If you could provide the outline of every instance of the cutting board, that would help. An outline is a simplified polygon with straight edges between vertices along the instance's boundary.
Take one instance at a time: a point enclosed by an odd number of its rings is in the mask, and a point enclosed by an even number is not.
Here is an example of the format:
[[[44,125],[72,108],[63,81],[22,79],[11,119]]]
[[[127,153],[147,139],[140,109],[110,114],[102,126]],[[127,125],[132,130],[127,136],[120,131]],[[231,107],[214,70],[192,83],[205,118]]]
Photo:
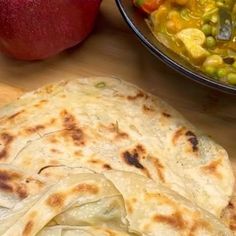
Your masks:
[[[47,83],[58,81],[64,79],[73,79],[83,76],[109,76],[121,78],[136,84],[146,90],[161,97],[182,113],[188,119],[196,126],[212,137],[219,143],[227,149],[231,160],[236,159],[236,96],[227,95],[210,89],[196,83],[180,75],[162,63],[144,48],[127,26],[115,5],[115,1],[107,0],[103,0],[100,13],[94,30],[91,36],[82,44],[45,61],[27,62],[17,61],[0,55],[0,82],[4,83],[0,85],[0,105],[15,99],[21,92],[18,88],[28,91],[39,87]]]
[[[23,94],[23,90],[22,89],[7,85],[8,84],[0,83],[0,107],[5,105],[15,100],[21,95]]]

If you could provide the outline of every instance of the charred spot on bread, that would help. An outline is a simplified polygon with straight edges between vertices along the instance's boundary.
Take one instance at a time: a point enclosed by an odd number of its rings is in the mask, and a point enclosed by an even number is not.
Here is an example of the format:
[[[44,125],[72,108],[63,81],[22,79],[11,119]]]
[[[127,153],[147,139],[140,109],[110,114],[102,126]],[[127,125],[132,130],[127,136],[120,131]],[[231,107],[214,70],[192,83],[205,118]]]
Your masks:
[[[147,168],[142,164],[141,165],[141,160],[145,159],[147,154],[146,151],[145,147],[141,144],[137,144],[135,147],[129,150],[123,152],[121,156],[125,163],[136,168],[140,170],[149,178],[151,178],[151,176]]]
[[[20,110],[22,111],[19,111],[15,113],[14,114],[9,116],[8,118],[7,116],[7,120],[9,120],[9,121],[14,119],[21,114],[25,112],[25,110]]]
[[[157,172],[159,179],[163,182],[165,182],[164,173],[164,167],[160,161],[156,158],[154,157],[152,157],[152,162]]]
[[[182,127],[177,130],[175,132],[172,139],[173,144],[176,145],[177,142],[179,138],[183,135],[186,130],[186,128],[184,127]]]
[[[166,112],[162,112],[162,114],[163,116],[168,118],[172,116],[170,114]]]
[[[210,175],[212,175],[218,178],[221,178],[222,177],[221,174],[218,169],[222,164],[222,159],[218,159],[213,161],[212,161],[208,164],[202,167],[202,170],[206,173]]]
[[[136,145],[136,146],[134,150],[135,152],[136,150],[138,154],[139,153],[141,155],[145,155],[146,154],[146,150],[144,146],[140,144]]]
[[[4,182],[0,181],[0,189],[4,191],[5,192],[13,192],[13,187],[10,185]]]
[[[191,131],[187,131],[185,134],[187,137],[188,135],[188,140],[191,144],[192,145],[192,149],[194,152],[198,151],[198,145],[199,143],[196,135]]]
[[[208,230],[210,226],[208,222],[206,221],[200,220],[196,220],[192,226],[190,228],[190,234],[188,235],[192,236],[197,235],[199,234],[197,232],[202,229]]]
[[[0,152],[0,159],[3,159],[7,157],[7,150],[5,149],[1,151]]]
[[[98,187],[96,185],[88,184],[78,184],[73,190],[73,192],[82,193],[97,194],[99,191]]]
[[[34,133],[39,131],[45,129],[45,126],[43,125],[37,125],[33,127],[29,127],[25,129],[25,132],[28,134]]]
[[[139,161],[139,157],[138,153],[133,153],[133,154],[128,151],[127,151],[123,153],[123,157],[125,161],[128,165],[135,166],[135,167],[140,169],[144,169],[144,167]]]
[[[186,222],[184,221],[183,216],[178,212],[176,212],[172,214],[168,216],[169,215],[164,215],[158,214],[153,217],[153,220],[157,222],[169,225],[169,226],[180,230],[185,228],[185,226]]]
[[[141,91],[140,90],[137,94],[132,96],[130,95],[127,96],[127,99],[132,101],[140,98],[146,97],[145,94]]]
[[[78,125],[76,121],[75,117],[66,110],[63,110],[60,114],[62,117],[63,121],[63,125],[65,129],[65,130],[64,134],[68,134],[72,139],[75,145],[84,145],[85,143],[85,136],[83,131]]]
[[[8,133],[1,133],[0,136],[0,140],[1,140],[3,144],[3,148],[0,152],[0,160],[2,159],[6,159],[8,157],[8,153],[11,143],[14,139],[14,136],[13,136]]]
[[[60,208],[64,206],[64,203],[65,197],[63,193],[55,193],[53,194],[47,198],[46,203],[48,206],[54,209]]]
[[[182,127],[180,128],[176,131],[175,132],[172,139],[173,144],[176,145],[178,140],[182,137],[185,136],[187,139],[191,146],[191,148],[193,152],[197,152],[198,150],[198,146],[199,142],[196,135],[191,131],[186,129],[186,127]]]
[[[65,110],[64,109],[61,113],[63,120],[63,126],[67,129],[73,129],[77,126],[76,125],[75,117],[71,114]]]
[[[11,135],[7,133],[2,133],[0,136],[1,139],[5,145],[7,145],[11,143],[13,141],[14,137]]]
[[[112,168],[109,164],[105,164],[104,163],[103,168],[107,170],[111,170]]]
[[[16,194],[22,199],[26,198],[28,195],[28,193],[25,185],[23,184],[19,184],[16,188]]]
[[[144,114],[146,112],[154,112],[155,111],[154,108],[153,108],[150,106],[144,104],[143,107]]]
[[[29,220],[26,224],[23,230],[23,231],[22,235],[25,236],[27,236],[31,234],[33,227],[34,224],[32,220]]]
[[[0,171],[0,181],[8,181],[18,179],[20,178],[20,175],[17,173],[13,171],[8,171],[3,169],[1,170]]]
[[[107,131],[111,133],[114,133],[114,139],[117,140],[123,139],[127,139],[129,138],[129,134],[125,132],[120,129],[118,121],[114,122],[116,123],[112,123],[107,126],[102,124],[100,124],[100,127],[105,131]]]
[[[76,145],[83,145],[85,144],[84,139],[84,134],[82,130],[78,128],[71,130],[70,133],[73,140]]]

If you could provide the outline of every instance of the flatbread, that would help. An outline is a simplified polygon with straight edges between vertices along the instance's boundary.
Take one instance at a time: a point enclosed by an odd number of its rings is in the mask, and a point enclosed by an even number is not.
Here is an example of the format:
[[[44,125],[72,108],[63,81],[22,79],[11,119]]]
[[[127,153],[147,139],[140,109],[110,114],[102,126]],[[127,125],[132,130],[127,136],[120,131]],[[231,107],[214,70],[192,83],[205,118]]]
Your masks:
[[[42,190],[47,186],[50,185],[49,181],[45,178],[41,177],[38,175],[30,175],[32,174],[25,172],[27,171],[21,171],[18,167],[8,164],[0,164],[0,187],[1,191],[0,204],[1,207],[9,208],[13,207],[23,199],[36,194]]]
[[[196,236],[221,235],[233,235],[233,233],[228,229],[217,219],[207,212],[201,209],[191,202],[165,187],[143,176],[128,172],[114,171],[109,171],[104,173],[107,179],[111,181],[123,196],[127,214],[127,219],[129,223],[129,231],[146,235],[158,236],[163,235],[168,236],[177,235],[175,236],[192,235]]]
[[[35,235],[50,222],[53,218],[72,207],[77,207],[100,200],[105,197],[121,196],[121,195],[114,186],[114,185],[102,176],[97,174],[81,173],[78,175],[72,175],[60,181],[44,193],[41,194],[33,203],[25,202],[23,207],[17,207],[14,214],[11,212],[7,213],[1,217],[0,226],[0,235],[7,236],[31,236]],[[12,219],[8,216],[12,215]],[[19,214],[19,208],[21,209]],[[30,208],[27,206],[30,205]]]
[[[162,235],[169,236],[191,236],[233,236],[232,232],[215,217],[179,195],[175,192],[163,186],[144,176],[129,172],[111,170],[104,172],[104,175],[100,174],[85,173],[73,174],[68,176],[49,188],[35,196],[27,197],[28,201],[22,202],[11,211],[1,214],[0,227],[0,235],[5,236],[40,236],[57,235],[61,236],[86,235],[141,235],[158,236]]]
[[[198,131],[171,107],[158,98],[147,93],[136,87],[118,79],[102,78],[87,78],[49,85],[38,90],[24,95],[17,101],[5,107],[0,110],[0,163],[12,165],[33,176],[38,175],[47,179],[51,183],[64,176],[63,165],[67,168],[86,168],[92,172],[102,173],[110,169],[126,171],[137,173],[152,179],[157,183],[161,183],[215,215],[219,216],[227,204],[232,193],[234,180],[231,168],[226,151],[208,137]],[[0,192],[11,194],[11,191],[0,186]],[[55,167],[55,171],[47,172],[51,167]]]
[[[169,236],[231,236],[232,232],[218,218],[226,213],[221,211],[227,206],[233,190],[234,180],[232,171],[226,151],[208,137],[199,132],[172,108],[158,98],[151,95],[132,85],[116,79],[102,78],[86,78],[68,82],[62,82],[46,86],[36,91],[26,94],[15,102],[0,109],[0,236],[40,236],[57,235],[61,236],[88,235],[108,236],[113,235],[122,236],[130,235]],[[225,224],[231,226],[226,217],[222,217]]]

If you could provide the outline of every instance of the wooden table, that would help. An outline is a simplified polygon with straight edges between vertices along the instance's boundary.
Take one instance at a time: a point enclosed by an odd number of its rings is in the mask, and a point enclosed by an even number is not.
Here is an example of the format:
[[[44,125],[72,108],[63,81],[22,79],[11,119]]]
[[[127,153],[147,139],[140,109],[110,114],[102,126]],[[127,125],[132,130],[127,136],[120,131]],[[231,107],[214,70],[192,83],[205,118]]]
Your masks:
[[[178,74],[166,66],[147,51],[141,44],[125,24],[112,0],[104,0],[102,4],[101,10],[95,30],[86,42],[55,57],[42,62],[24,62],[12,60],[0,55],[0,82],[27,90],[31,90],[50,82],[65,79],[72,79],[81,76],[109,76],[118,77],[130,81],[155,94],[163,98],[183,114],[198,127],[210,135],[227,149],[230,155],[231,159],[236,158],[236,97],[219,93],[189,80]],[[21,91],[4,85],[0,85],[0,104],[8,102],[16,97]]]

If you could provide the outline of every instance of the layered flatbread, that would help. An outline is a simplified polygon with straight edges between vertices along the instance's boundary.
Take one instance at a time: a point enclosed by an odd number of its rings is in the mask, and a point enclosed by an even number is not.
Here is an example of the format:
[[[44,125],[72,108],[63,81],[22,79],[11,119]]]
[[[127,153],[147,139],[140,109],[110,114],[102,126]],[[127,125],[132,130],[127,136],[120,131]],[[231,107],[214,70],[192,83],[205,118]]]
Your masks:
[[[80,231],[87,235],[108,235],[109,231],[115,233],[109,235],[140,235],[159,236],[163,235],[168,236],[203,236],[233,236],[232,232],[214,216],[176,193],[146,177],[135,173],[114,170],[107,171],[102,174],[82,173],[69,175],[55,184],[46,191],[39,193],[37,197],[28,197],[32,199],[21,203],[20,203],[11,211],[0,214],[0,235],[5,236],[22,236],[75,235],[83,235]],[[87,229],[79,228],[85,226],[96,227]],[[98,226],[104,228],[98,230]]]
[[[70,235],[82,231],[89,235],[92,228],[82,229],[77,227],[102,227],[100,235],[106,235],[105,229],[110,229],[117,234],[160,235],[232,235],[214,216],[220,218],[223,209],[227,206],[233,190],[234,180],[232,171],[226,151],[207,136],[198,131],[177,112],[160,99],[132,85],[118,79],[104,78],[82,78],[74,81],[67,81],[49,85],[24,95],[15,102],[0,109],[0,235],[8,236],[31,236],[59,232],[58,235]],[[94,196],[87,195],[87,188],[83,196],[72,194],[74,185],[87,181],[106,190],[102,183],[110,185],[111,192],[104,190],[104,195]],[[67,187],[61,192],[69,192],[55,201],[63,201],[63,206],[55,211],[50,209],[45,203],[46,197],[61,185]],[[138,199],[140,193],[139,206],[134,215],[130,214],[126,199],[130,200],[130,195],[126,196],[127,189],[134,189],[133,193]],[[145,193],[151,189],[147,185],[157,189],[155,194],[164,194],[170,200],[151,198],[147,200]],[[120,182],[107,174],[123,173]],[[179,208],[175,210],[168,206],[169,202]],[[74,204],[82,198],[85,202],[81,205]],[[24,233],[25,227],[30,229],[29,233]],[[130,182],[137,183],[136,187],[131,186]],[[35,219],[32,227],[29,219]],[[83,176],[89,176],[85,181]]]

